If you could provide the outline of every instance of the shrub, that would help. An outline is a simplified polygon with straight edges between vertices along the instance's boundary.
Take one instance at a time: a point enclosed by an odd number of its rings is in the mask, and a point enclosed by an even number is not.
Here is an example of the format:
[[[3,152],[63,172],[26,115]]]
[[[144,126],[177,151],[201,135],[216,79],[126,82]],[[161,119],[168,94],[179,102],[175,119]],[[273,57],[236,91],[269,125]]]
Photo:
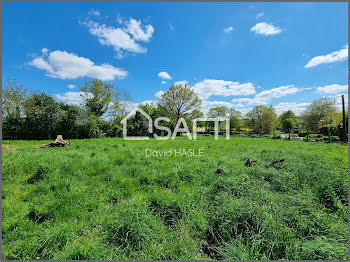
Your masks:
[[[308,132],[306,131],[299,131],[298,134],[299,137],[306,137]]]
[[[273,133],[273,139],[280,139],[281,137],[282,132],[279,130],[275,130]]]

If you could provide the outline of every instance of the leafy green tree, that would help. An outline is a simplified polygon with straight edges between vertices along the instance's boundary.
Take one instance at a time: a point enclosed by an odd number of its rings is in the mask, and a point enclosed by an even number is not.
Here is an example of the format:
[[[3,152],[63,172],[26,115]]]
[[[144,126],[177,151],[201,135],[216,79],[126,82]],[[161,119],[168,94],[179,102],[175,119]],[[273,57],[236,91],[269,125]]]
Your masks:
[[[261,129],[263,129],[265,133],[270,133],[276,126],[276,118],[277,120],[276,114],[274,111],[273,107],[268,107],[261,105],[257,106],[256,106],[250,111],[246,114],[246,117],[248,121],[249,126],[256,132],[257,132]]]
[[[328,113],[320,120],[321,124],[320,125],[322,129],[322,134],[327,135],[330,139],[330,136],[336,136],[336,135],[340,137],[342,136],[342,132],[341,127],[340,129],[343,120],[341,112],[330,112],[332,113]]]
[[[198,118],[204,118],[204,113],[201,111],[197,109],[196,109],[192,111],[189,117],[190,121],[191,120]]]
[[[96,79],[91,81],[87,81],[80,89],[82,93],[81,95],[83,99],[83,103],[88,112],[96,117],[100,117],[108,111],[111,102],[118,103],[117,94],[114,90],[113,84],[105,83],[100,80]]]
[[[240,129],[243,125],[242,117],[242,113],[238,110],[234,109],[230,109],[229,111],[230,117],[230,127],[233,128]]]
[[[246,117],[247,122],[248,126],[256,132],[259,131],[260,128],[262,128],[262,115],[263,111],[269,109],[265,106],[259,105],[261,106],[255,106],[253,109],[246,113],[245,117]]]
[[[139,136],[150,136],[149,129],[149,122],[147,118],[143,116],[140,112],[137,111],[134,116],[130,117],[127,122],[128,135]],[[150,116],[154,124],[154,120],[159,117],[162,116],[159,109],[155,103],[147,103],[145,104],[139,104],[141,105],[137,106]],[[122,127],[120,121],[119,124],[115,123],[114,129],[118,126],[118,128],[121,135]],[[159,135],[160,131],[156,129],[152,130]],[[163,126],[168,126],[168,123],[162,123]]]
[[[25,121],[29,137],[36,139],[51,139],[55,134],[58,130],[59,124],[63,117],[63,112],[60,107],[58,103],[49,95],[44,93],[34,93],[24,101],[24,108],[26,117]]]
[[[139,107],[141,109],[145,112],[154,120],[158,117],[160,117],[161,116],[159,110],[159,109],[155,103],[148,103],[144,104],[140,104]]]
[[[288,133],[289,135],[288,139],[290,140],[290,135],[294,128],[295,124],[295,119],[291,118],[287,118],[282,121],[282,127],[283,131]]]
[[[226,114],[230,113],[229,112],[229,109],[225,106],[216,106],[218,107],[213,107],[209,109],[208,116],[211,118],[226,118]],[[225,129],[226,125],[225,122],[221,121],[220,123],[219,121],[219,130]],[[211,129],[214,128],[215,123],[213,122],[207,122],[206,125],[208,127]]]
[[[208,116],[212,118],[225,118],[227,113],[229,113],[229,109],[225,106],[216,106],[218,107],[213,107],[209,109]]]
[[[8,84],[4,87],[2,91],[3,95],[3,115],[10,117],[14,119],[19,119],[23,114],[23,106],[24,102],[27,97],[27,89],[17,83],[16,79],[8,79]]]
[[[103,121],[105,124],[98,123],[98,119],[94,116],[90,115],[87,111],[80,107],[75,105],[71,105],[63,103],[59,103],[60,108],[63,113],[57,131],[62,134],[64,138],[85,138],[98,137],[102,135],[102,131],[98,124],[103,125],[101,126],[107,125],[105,132],[108,133],[108,128],[110,128],[107,122]]]
[[[201,111],[197,109],[193,110],[191,114],[189,116],[187,120],[187,123],[189,127],[193,128],[193,120],[199,118],[204,118],[204,113]],[[201,127],[205,126],[205,122],[201,121],[197,121],[197,127]]]
[[[318,129],[320,125],[320,120],[326,116],[328,114],[334,113],[338,111],[335,105],[335,101],[334,99],[326,98],[320,98],[320,99],[313,101],[305,110],[301,115],[302,125],[306,130],[308,133],[311,132],[316,132]]]
[[[26,130],[25,119],[23,118],[18,119],[6,116],[2,119],[2,138],[6,140],[17,139],[27,139],[27,134]]]
[[[117,89],[117,94],[114,95],[114,98],[110,105],[108,112],[109,116],[112,118],[112,122],[117,123],[115,122],[120,122],[127,114],[132,108],[132,98],[130,94],[127,90],[123,89]]]
[[[266,110],[263,111],[262,116],[262,129],[263,129],[265,133],[269,133],[276,128],[277,120],[277,116],[275,112],[274,112],[271,108],[271,107]]]
[[[59,132],[63,135],[64,138],[78,138],[77,135],[77,124],[76,122],[78,117],[78,113],[80,108],[78,106],[66,104],[62,102],[58,104],[60,105],[59,106],[62,111],[62,117],[58,128]]]
[[[164,92],[158,100],[159,108],[163,112],[171,119],[176,123],[179,118],[184,118],[188,117],[192,114],[193,110],[200,108],[201,102],[196,93],[187,85],[171,85],[168,91]]]
[[[25,137],[24,109],[23,107],[25,99],[27,98],[27,90],[21,85],[17,84],[16,79],[8,79],[7,82],[2,91],[3,105],[2,109],[3,117],[3,139],[24,139]]]
[[[150,136],[149,129],[149,123],[148,119],[143,116],[139,111],[137,111],[134,116],[130,117],[128,121],[128,127],[127,125],[128,130],[128,134],[132,135],[133,136]]]
[[[281,128],[283,125],[283,121],[287,119],[294,119],[292,120],[296,123],[297,122],[297,118],[294,112],[290,110],[283,112],[278,118],[278,120]]]

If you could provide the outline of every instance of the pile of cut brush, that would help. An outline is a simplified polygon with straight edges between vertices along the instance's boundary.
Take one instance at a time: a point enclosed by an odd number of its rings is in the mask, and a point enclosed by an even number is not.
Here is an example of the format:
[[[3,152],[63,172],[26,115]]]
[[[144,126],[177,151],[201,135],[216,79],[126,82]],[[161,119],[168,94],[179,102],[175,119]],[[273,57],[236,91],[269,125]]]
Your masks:
[[[42,145],[40,148],[46,148],[59,147],[63,147],[70,144],[69,142],[63,140],[63,139],[62,135],[57,135],[57,137],[55,141],[51,143]]]

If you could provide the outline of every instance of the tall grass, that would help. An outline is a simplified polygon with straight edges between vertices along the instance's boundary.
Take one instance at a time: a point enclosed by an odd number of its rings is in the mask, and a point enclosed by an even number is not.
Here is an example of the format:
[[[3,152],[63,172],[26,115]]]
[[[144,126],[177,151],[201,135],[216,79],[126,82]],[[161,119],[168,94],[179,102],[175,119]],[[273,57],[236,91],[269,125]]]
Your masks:
[[[172,141],[127,141],[116,138],[73,140],[71,145],[65,148],[35,149],[44,141],[3,141],[3,184],[2,201],[3,259],[12,259],[221,259],[347,259],[348,235],[348,161],[347,146],[336,144],[312,143],[234,137],[227,141],[221,137],[218,141],[208,137],[201,137],[195,142],[180,137]],[[168,157],[145,157],[146,148],[153,150],[188,149],[203,149],[203,157],[174,156]],[[247,158],[258,161],[256,166],[250,167],[243,166]],[[270,162],[281,158],[286,160],[267,169]]]

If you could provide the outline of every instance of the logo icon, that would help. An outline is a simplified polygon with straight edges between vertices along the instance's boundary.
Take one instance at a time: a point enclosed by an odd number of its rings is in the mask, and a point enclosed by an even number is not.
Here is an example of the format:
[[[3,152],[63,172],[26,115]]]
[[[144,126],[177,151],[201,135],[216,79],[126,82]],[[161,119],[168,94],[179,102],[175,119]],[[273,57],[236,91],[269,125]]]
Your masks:
[[[219,132],[219,122],[226,122],[225,128],[226,134],[226,140],[230,139],[230,121],[229,114],[226,114],[226,118],[197,118],[192,120],[193,124],[193,135],[192,135],[184,118],[179,118],[177,122],[173,132],[168,127],[159,125],[159,122],[162,121],[170,122],[170,119],[166,117],[159,117],[154,120],[154,126],[159,130],[167,131],[167,135],[163,136],[160,136],[156,134],[153,134],[153,137],[159,140],[175,139],[178,133],[185,133],[190,140],[196,140],[198,132],[197,125],[198,122],[214,122],[214,134],[215,140],[218,140]],[[121,122],[123,126],[123,138],[127,140],[147,140],[150,138],[147,136],[127,136],[127,123],[128,119],[138,112],[144,116],[148,121],[148,131],[150,134],[153,133],[153,121],[151,117],[145,112],[140,108],[135,108],[122,119]]]

